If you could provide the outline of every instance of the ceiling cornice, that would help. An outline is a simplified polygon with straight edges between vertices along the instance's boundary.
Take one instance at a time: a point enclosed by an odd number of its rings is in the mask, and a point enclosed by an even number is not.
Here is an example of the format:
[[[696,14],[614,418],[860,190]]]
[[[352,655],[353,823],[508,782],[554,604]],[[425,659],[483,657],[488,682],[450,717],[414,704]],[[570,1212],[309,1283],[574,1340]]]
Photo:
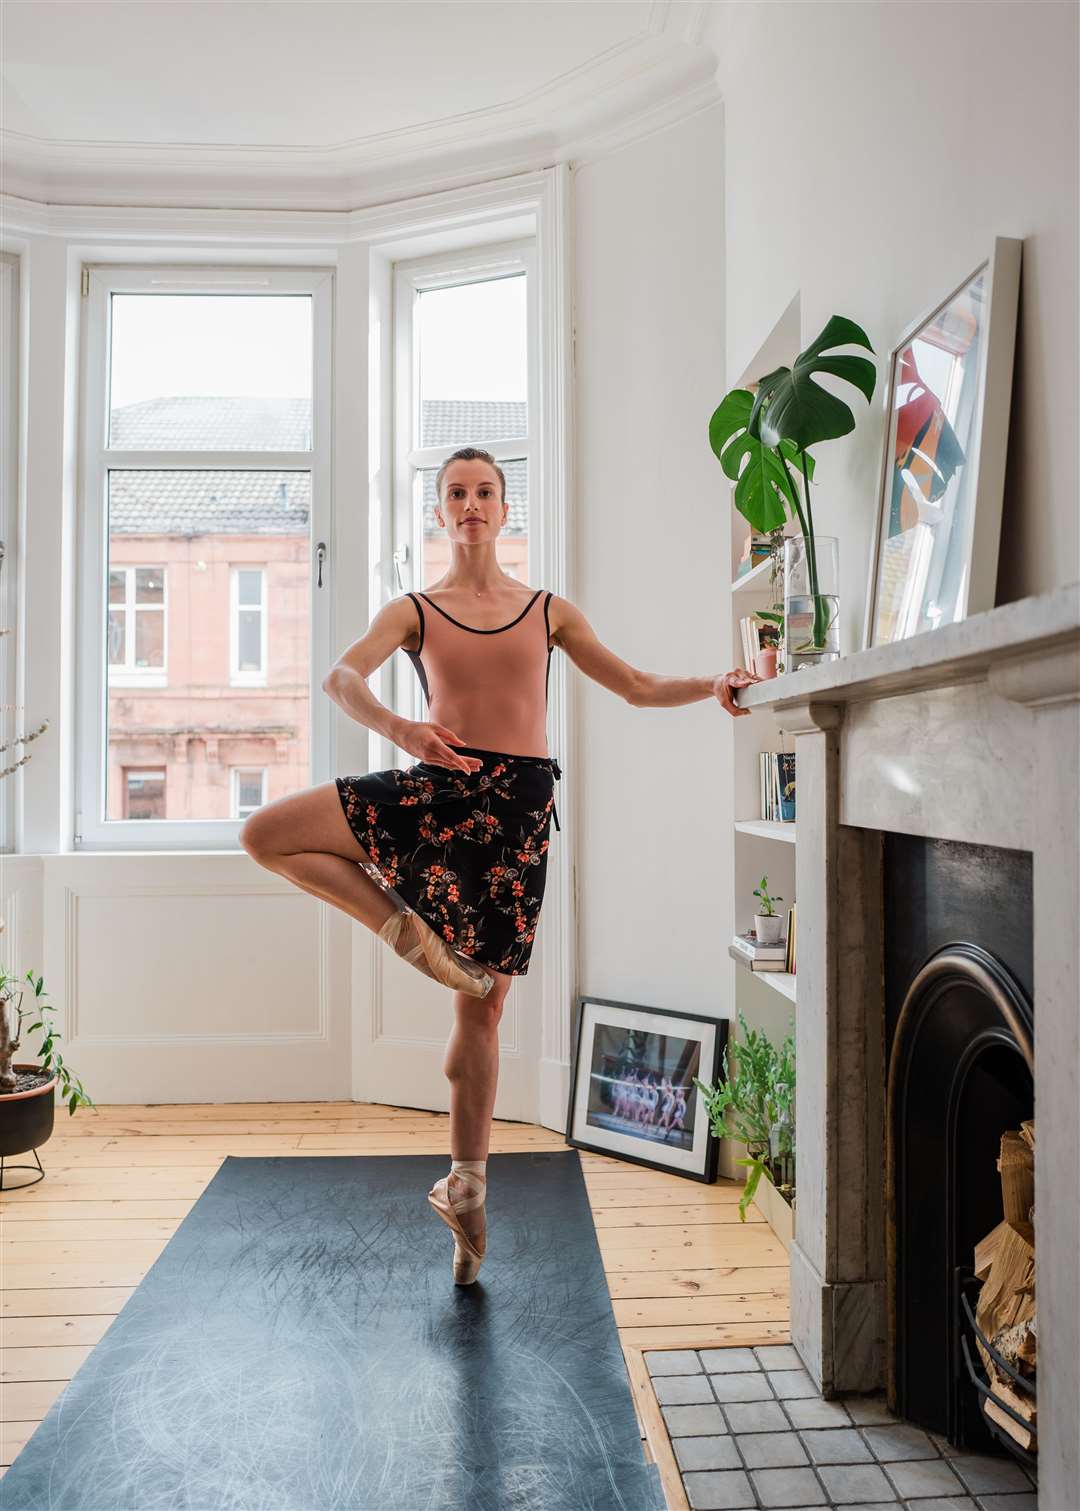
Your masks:
[[[2,178],[7,200],[55,206],[98,206],[342,212],[536,170],[558,161],[590,160],[671,124],[719,100],[715,53],[699,42],[709,3],[671,5],[668,0],[655,0],[644,32],[509,103],[326,147],[59,142],[0,131]],[[667,50],[657,51],[657,36],[662,36]]]

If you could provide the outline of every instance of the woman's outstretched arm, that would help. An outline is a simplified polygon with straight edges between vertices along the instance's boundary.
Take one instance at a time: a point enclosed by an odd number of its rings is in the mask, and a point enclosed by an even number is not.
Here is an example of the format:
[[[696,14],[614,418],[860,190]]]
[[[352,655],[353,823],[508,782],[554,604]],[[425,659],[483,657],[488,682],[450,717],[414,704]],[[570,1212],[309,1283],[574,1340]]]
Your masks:
[[[567,654],[576,667],[591,678],[637,707],[664,707],[681,706],[715,696],[733,717],[748,714],[751,710],[739,708],[734,701],[735,689],[757,682],[761,679],[739,667],[724,673],[684,677],[655,674],[634,667],[602,643],[581,611],[566,599],[553,595],[549,609],[554,640]]]

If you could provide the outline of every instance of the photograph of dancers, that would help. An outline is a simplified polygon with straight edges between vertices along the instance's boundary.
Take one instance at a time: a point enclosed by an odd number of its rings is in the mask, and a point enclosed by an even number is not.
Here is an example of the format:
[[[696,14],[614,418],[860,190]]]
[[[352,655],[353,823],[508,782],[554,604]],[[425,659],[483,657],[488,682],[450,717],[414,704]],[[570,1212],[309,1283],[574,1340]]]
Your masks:
[[[610,1128],[655,1142],[670,1143],[685,1149],[694,1146],[694,1113],[693,1076],[699,1073],[700,1042],[605,1025],[598,1027],[594,1039],[587,1121],[591,1126]]]

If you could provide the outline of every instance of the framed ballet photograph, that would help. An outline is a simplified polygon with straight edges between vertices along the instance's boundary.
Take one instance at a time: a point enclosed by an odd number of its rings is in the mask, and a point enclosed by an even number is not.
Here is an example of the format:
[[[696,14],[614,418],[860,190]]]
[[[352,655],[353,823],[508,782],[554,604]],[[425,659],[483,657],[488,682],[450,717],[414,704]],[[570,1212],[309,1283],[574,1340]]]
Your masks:
[[[692,1013],[579,995],[575,1000],[574,1042],[566,1136],[570,1145],[711,1184],[717,1176],[719,1141],[712,1133],[694,1077],[712,1086],[720,1077],[728,1023]]]
[[[1003,505],[1022,241],[998,236],[988,257],[935,307],[905,331],[890,355],[885,396],[885,435],[864,624],[863,648],[892,643],[960,620],[994,606]]]

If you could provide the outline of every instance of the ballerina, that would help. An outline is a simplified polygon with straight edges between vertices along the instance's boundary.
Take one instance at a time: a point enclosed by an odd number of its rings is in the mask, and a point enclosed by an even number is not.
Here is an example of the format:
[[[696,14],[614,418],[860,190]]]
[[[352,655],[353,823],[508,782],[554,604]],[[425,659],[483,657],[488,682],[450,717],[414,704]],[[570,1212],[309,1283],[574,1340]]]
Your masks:
[[[475,1280],[486,1250],[486,1167],[499,1063],[497,1029],[512,978],[527,974],[543,898],[552,819],[559,828],[553,788],[561,769],[547,748],[546,715],[551,652],[558,646],[582,672],[636,707],[675,707],[715,696],[730,715],[740,715],[734,691],[760,679],[740,668],[718,675],[660,676],[637,669],[601,643],[579,608],[558,594],[525,586],[501,569],[495,547],[508,515],[504,473],[489,451],[464,446],[447,459],[437,471],[435,519],[449,537],[452,558],[445,574],[423,592],[406,592],[379,609],[365,634],[345,650],[323,680],[324,690],[346,713],[417,759],[407,767],[337,778],[268,803],[246,818],[240,842],[257,862],[358,919],[415,969],[454,990],[454,1020],[442,1068],[450,1083],[451,1170],[427,1193],[429,1202],[455,1234],[453,1278],[464,1285]],[[399,647],[411,658],[427,702],[427,720],[408,720],[380,703],[366,680]]]

